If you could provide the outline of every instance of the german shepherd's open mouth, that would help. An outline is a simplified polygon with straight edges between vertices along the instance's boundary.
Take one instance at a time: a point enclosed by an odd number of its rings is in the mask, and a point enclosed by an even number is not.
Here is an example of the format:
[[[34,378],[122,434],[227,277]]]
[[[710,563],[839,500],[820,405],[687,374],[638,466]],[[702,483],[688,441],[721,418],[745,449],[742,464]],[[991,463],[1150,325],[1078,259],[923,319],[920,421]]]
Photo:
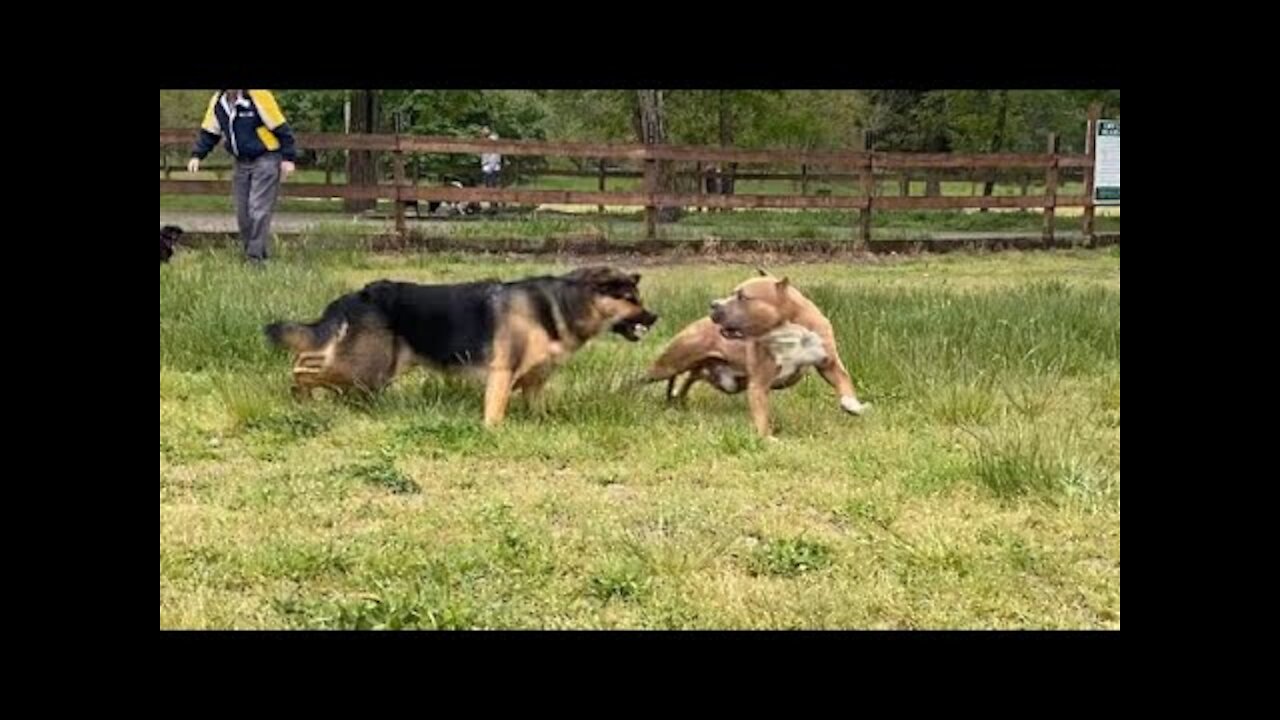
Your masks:
[[[658,320],[658,316],[646,310],[634,316],[626,318],[615,323],[611,327],[611,331],[621,335],[629,341],[637,342],[645,335]]]

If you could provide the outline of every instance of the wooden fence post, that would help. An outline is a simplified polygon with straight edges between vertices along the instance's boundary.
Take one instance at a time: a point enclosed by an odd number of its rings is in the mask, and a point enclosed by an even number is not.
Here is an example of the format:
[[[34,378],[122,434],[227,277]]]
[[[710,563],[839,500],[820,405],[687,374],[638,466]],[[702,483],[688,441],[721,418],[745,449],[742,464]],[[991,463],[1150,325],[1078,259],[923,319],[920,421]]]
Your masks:
[[[598,189],[601,193],[606,191],[606,179],[607,175],[606,164],[606,160],[601,157],[598,167]],[[602,204],[597,206],[598,213],[604,214],[605,210],[605,206]]]
[[[1096,155],[1096,127],[1101,114],[1101,105],[1097,103],[1092,103],[1088,110],[1086,154],[1090,163],[1085,169],[1084,181],[1085,203],[1082,228],[1085,244],[1091,248],[1094,244],[1094,224],[1095,215],[1094,194]]]
[[[1046,202],[1044,209],[1043,241],[1047,245],[1052,245],[1054,241],[1055,217],[1056,200],[1058,183],[1058,136],[1053,132],[1048,133],[1047,152],[1053,156],[1046,172],[1046,188],[1045,192]],[[1026,187],[1024,184],[1024,196]]]
[[[646,218],[646,239],[655,240],[657,236],[658,209],[653,203],[653,195],[657,193],[659,184],[657,160],[648,157],[644,162],[644,192],[649,195],[645,208]]]
[[[860,172],[861,189],[867,203],[865,209],[859,210],[859,233],[855,248],[863,250],[867,249],[871,240],[872,214],[872,204],[875,191],[872,145],[872,136],[868,131],[862,130],[861,146],[867,155]]]
[[[396,234],[402,242],[406,235],[405,203],[403,197],[403,190],[405,186],[405,165],[404,154],[399,148],[399,136],[397,136],[397,149],[393,151],[392,159],[394,180],[395,185],[393,206]]]

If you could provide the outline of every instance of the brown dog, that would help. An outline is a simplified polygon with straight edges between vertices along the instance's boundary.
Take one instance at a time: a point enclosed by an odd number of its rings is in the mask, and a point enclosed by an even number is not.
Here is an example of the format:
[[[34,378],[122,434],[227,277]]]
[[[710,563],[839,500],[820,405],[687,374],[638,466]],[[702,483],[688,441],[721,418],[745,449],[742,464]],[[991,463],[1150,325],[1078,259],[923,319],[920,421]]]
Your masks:
[[[831,324],[821,311],[785,278],[779,280],[760,270],[762,276],[742,283],[731,296],[712,302],[710,316],[693,322],[679,332],[649,370],[645,380],[651,382],[668,380],[668,399],[681,400],[693,384],[702,379],[728,395],[747,391],[751,414],[759,435],[770,436],[767,392],[795,385],[808,367],[814,367],[837,392],[842,410],[858,416],[870,405],[857,401],[851,378],[841,362]],[[674,389],[678,376],[688,373],[678,389]]]

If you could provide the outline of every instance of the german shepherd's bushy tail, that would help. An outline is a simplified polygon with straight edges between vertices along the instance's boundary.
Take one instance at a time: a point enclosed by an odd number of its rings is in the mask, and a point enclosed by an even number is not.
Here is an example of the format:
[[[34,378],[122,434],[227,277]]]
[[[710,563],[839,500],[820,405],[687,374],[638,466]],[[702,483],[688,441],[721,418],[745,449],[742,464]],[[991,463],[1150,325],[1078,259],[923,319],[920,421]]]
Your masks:
[[[276,347],[287,348],[297,353],[319,350],[337,335],[342,336],[350,324],[368,324],[372,315],[380,316],[382,307],[394,297],[396,284],[388,281],[375,281],[356,292],[345,295],[332,302],[325,310],[320,319],[312,323],[304,323],[281,321],[265,325],[263,331],[270,343]],[[377,325],[383,324],[382,320],[376,320]]]

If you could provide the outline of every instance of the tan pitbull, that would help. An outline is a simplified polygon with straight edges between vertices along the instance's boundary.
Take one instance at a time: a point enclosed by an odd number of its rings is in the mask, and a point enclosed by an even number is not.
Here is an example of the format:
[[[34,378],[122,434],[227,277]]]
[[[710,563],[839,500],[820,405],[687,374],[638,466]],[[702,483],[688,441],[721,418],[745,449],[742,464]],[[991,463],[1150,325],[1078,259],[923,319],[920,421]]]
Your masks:
[[[646,374],[646,382],[668,381],[667,394],[670,400],[681,400],[699,379],[730,395],[747,390],[751,415],[759,435],[770,436],[767,395],[770,390],[784,389],[797,383],[808,367],[814,367],[837,392],[842,409],[857,416],[870,406],[857,400],[851,378],[841,362],[830,322],[823,313],[785,278],[779,280],[760,269],[760,277],[743,282],[729,297],[711,303],[711,314],[692,323],[679,332]],[[688,372],[677,390],[676,378]]]

